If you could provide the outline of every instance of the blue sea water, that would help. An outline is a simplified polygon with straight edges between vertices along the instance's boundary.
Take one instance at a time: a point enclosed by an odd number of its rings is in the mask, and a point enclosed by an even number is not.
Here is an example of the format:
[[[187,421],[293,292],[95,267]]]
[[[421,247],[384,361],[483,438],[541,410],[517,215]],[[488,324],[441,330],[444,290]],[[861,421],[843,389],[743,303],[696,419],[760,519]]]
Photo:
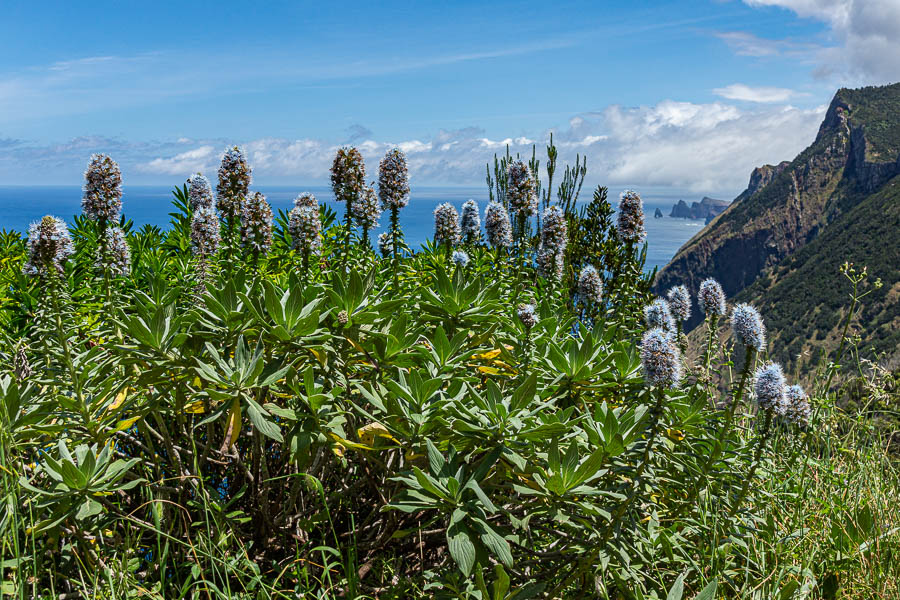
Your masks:
[[[25,232],[30,223],[44,215],[51,214],[69,221],[75,215],[81,212],[81,188],[73,186],[0,186],[0,228]],[[471,198],[478,201],[482,215],[488,199],[487,189],[483,186],[474,188],[454,187],[413,187],[409,205],[400,212],[400,223],[410,248],[417,249],[433,234],[433,209],[441,202],[450,202],[459,209],[464,201]],[[644,196],[648,249],[647,267],[663,267],[681,246],[702,228],[704,222],[664,217],[657,220],[653,216],[655,209],[659,207],[666,216],[681,196],[665,194]],[[170,218],[168,213],[172,211],[172,188],[157,186],[124,186],[123,211],[126,217],[132,219],[137,227],[148,224],[166,227]],[[276,214],[280,208],[287,212],[292,206],[293,200],[301,192],[309,190],[343,216],[343,206],[334,202],[331,189],[321,186],[253,186],[266,195]],[[381,220],[381,227],[372,238],[389,225],[386,213]],[[582,200],[587,202],[591,195],[583,193]]]

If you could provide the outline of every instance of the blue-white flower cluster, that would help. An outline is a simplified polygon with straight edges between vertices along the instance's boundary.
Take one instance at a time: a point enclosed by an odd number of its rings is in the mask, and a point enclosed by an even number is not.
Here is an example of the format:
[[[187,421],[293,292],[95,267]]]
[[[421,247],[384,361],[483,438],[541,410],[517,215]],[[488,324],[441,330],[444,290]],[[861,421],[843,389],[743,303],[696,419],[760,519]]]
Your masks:
[[[235,146],[224,151],[218,171],[218,182],[216,190],[216,206],[223,219],[232,220],[242,218],[243,204],[246,200],[251,182],[251,169],[242,150]]]
[[[640,353],[645,381],[652,386],[661,387],[672,387],[677,386],[681,379],[681,355],[672,333],[661,328],[656,327],[646,332],[642,339]]]
[[[385,208],[389,209],[393,207],[400,209],[406,206],[409,200],[410,190],[406,157],[402,150],[396,148],[388,151],[380,162],[378,183],[380,200]]]
[[[82,210],[87,217],[95,221],[104,220],[118,223],[122,206],[122,181],[121,172],[117,163],[106,154],[95,154],[90,157],[88,166],[84,174],[85,182],[83,187]]]
[[[671,313],[676,322],[683,323],[689,319],[691,314],[691,305],[692,303],[690,294],[685,285],[677,285],[670,289],[667,293],[668,302]]]
[[[536,183],[530,168],[524,161],[517,160],[510,162],[507,168],[507,182],[506,197],[510,208],[516,215],[528,217],[537,213],[538,203],[536,188]]]
[[[624,241],[631,243],[640,243],[645,239],[646,235],[644,224],[644,214],[641,197],[638,193],[631,190],[626,190],[621,194],[618,212],[618,216],[617,227],[619,235]]]
[[[449,203],[443,203],[434,208],[434,221],[435,225],[434,242],[436,246],[446,245],[455,246],[460,242],[461,234],[457,210]]]
[[[481,235],[481,225],[478,205],[475,200],[469,198],[462,206],[460,221],[463,241],[467,244],[474,244],[480,241]]]
[[[331,182],[334,195],[336,201],[351,202],[363,193],[363,189],[365,185],[365,166],[363,158],[359,150],[353,147],[345,147],[337,151],[331,170]]]
[[[489,203],[485,211],[485,229],[488,242],[493,248],[506,248],[512,245],[512,234],[510,220],[508,212],[501,203],[495,201]]]
[[[578,295],[583,302],[590,303],[599,303],[602,299],[603,286],[601,278],[597,270],[591,265],[586,265],[579,274],[577,285]]]
[[[130,273],[131,259],[130,249],[124,232],[119,226],[113,226],[106,229],[106,241],[107,257],[98,256],[97,267],[108,269],[111,275],[116,276],[126,276]]]
[[[669,305],[667,301],[659,297],[644,308],[645,321],[648,329],[659,328],[670,332],[675,331],[675,323],[671,313]]]
[[[41,221],[32,223],[29,228],[27,245],[28,257],[23,269],[24,274],[35,276],[45,275],[51,273],[62,273],[66,261],[75,251],[65,222],[61,219],[47,215]]]
[[[562,278],[564,270],[564,259],[568,238],[567,225],[564,213],[557,205],[548,207],[543,213],[540,244],[536,260],[539,271],[544,278],[558,281]]]
[[[220,231],[219,220],[214,210],[211,206],[199,206],[193,213],[191,225],[191,234],[192,248],[195,255],[204,259],[211,257],[217,252],[220,241]]]
[[[213,197],[211,185],[208,178],[199,173],[197,173],[188,178],[188,194],[190,206],[193,211],[203,208],[211,208],[213,205]]]
[[[725,294],[719,282],[712,278],[708,278],[701,282],[698,293],[698,304],[705,315],[720,317],[726,315],[726,309]]]
[[[748,304],[737,304],[732,311],[731,322],[733,332],[738,343],[744,346],[760,351],[764,350],[766,337],[766,331],[761,317],[757,310]]]
[[[258,253],[266,253],[272,244],[272,229],[273,217],[271,208],[265,196],[259,192],[252,192],[247,197],[243,207],[241,226],[241,239],[244,247]]]
[[[294,207],[289,214],[288,230],[292,241],[292,247],[304,255],[316,255],[320,252],[322,244],[321,237],[321,224],[317,199],[312,193],[303,193],[295,200]]]
[[[374,189],[368,186],[364,186],[359,194],[351,200],[351,213],[357,225],[368,231],[376,227],[381,215],[381,209],[380,204]]]
[[[779,364],[769,363],[758,368],[755,374],[754,389],[757,403],[762,410],[770,410],[780,414],[784,414],[785,404],[786,384],[784,374]]]

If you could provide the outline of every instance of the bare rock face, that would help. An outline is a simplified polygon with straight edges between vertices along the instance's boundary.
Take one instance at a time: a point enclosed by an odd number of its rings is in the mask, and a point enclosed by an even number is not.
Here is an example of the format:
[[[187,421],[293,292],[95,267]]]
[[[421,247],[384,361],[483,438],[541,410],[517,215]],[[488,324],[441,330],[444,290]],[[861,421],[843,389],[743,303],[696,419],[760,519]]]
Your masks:
[[[726,201],[705,197],[699,202],[693,202],[689,207],[684,200],[680,200],[672,209],[669,217],[693,219],[711,219],[725,211],[729,203]]]

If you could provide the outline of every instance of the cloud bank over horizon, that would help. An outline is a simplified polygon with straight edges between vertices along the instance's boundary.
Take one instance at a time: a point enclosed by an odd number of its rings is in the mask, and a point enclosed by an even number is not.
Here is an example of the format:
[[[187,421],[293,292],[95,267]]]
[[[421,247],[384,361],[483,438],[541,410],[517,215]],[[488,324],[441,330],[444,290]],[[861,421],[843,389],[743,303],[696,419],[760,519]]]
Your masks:
[[[270,137],[244,140],[179,138],[171,141],[134,142],[118,138],[83,137],[57,144],[39,145],[20,140],[0,140],[0,174],[7,182],[24,183],[80,184],[80,172],[92,152],[107,152],[121,163],[126,182],[178,184],[195,171],[214,175],[225,146],[236,144],[246,149],[257,182],[264,184],[293,183],[310,185],[326,183],[335,150],[342,145],[356,145],[365,157],[370,180],[376,178],[378,161],[389,148],[398,147],[407,152],[412,180],[422,185],[478,185],[484,182],[484,165],[508,146],[512,154],[530,155],[533,144],[543,159],[551,131],[560,155],[560,163],[573,162],[577,153],[588,158],[588,184],[668,187],[699,193],[735,193],[744,188],[752,168],[789,159],[813,141],[826,106],[804,109],[782,104],[745,107],[722,102],[696,103],[666,100],[652,106],[629,107],[613,105],[602,110],[573,116],[565,127],[502,139],[489,139],[478,126],[441,130],[426,139],[380,139],[363,125],[352,125],[343,141]],[[51,173],[63,175],[61,179],[49,179]]]

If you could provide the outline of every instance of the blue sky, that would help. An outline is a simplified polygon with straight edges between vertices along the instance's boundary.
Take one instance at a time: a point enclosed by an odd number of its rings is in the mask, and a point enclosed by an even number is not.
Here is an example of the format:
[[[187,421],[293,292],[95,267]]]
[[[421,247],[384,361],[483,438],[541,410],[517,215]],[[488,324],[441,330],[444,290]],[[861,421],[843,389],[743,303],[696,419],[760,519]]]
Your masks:
[[[319,3],[293,2],[16,3],[5,5],[0,38],[0,184],[75,183],[91,151],[107,151],[121,162],[128,182],[171,183],[197,169],[210,170],[226,144],[239,143],[249,149],[259,183],[309,183],[325,181],[329,156],[340,143],[360,144],[371,164],[389,146],[400,143],[409,153],[413,178],[421,183],[462,184],[482,181],[482,163],[508,141],[521,152],[555,132],[564,158],[582,151],[593,157],[591,176],[600,182],[659,186],[722,193],[738,192],[755,164],[790,158],[809,142],[835,87],[900,80],[897,47],[882,33],[900,22],[894,0],[818,0],[673,1],[476,3],[372,2]]]

